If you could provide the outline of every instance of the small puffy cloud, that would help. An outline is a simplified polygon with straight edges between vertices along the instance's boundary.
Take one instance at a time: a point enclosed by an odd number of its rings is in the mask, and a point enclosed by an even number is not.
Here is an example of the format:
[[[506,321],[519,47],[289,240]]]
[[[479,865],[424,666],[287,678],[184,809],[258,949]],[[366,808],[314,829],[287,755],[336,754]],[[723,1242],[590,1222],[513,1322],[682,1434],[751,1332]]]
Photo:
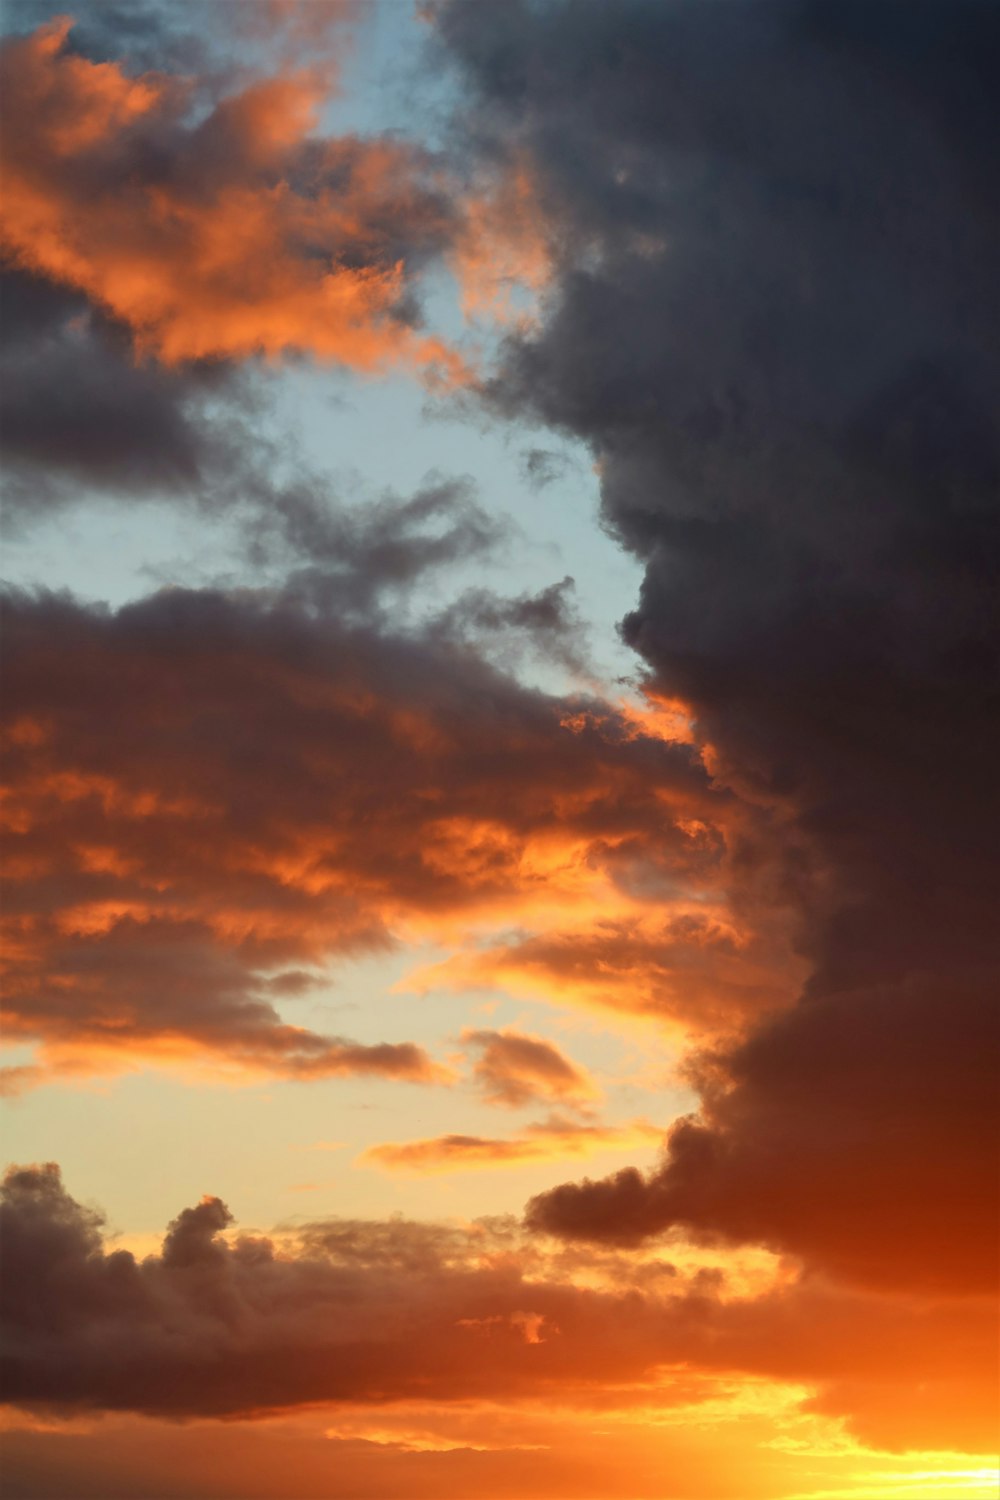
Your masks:
[[[541,1100],[584,1107],[600,1097],[600,1090],[588,1072],[565,1055],[555,1043],[538,1036],[522,1033],[510,1028],[499,1031],[466,1028],[461,1035],[462,1043],[479,1051],[473,1069],[473,1077],[487,1102],[514,1107]]]

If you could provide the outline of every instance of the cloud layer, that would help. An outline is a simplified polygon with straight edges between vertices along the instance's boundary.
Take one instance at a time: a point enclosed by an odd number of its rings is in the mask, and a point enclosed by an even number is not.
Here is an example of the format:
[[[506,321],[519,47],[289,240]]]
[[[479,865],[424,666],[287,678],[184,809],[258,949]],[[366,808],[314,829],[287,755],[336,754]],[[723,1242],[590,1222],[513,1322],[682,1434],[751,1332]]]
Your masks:
[[[175,1417],[245,1415],[325,1401],[383,1406],[392,1402],[547,1398],[584,1410],[691,1399],[690,1381],[669,1394],[677,1367],[695,1365],[720,1375],[742,1371],[817,1385],[819,1409],[849,1416],[863,1435],[890,1446],[991,1446],[992,1402],[985,1399],[993,1343],[968,1307],[849,1297],[817,1281],[790,1282],[754,1298],[726,1297],[717,1277],[684,1279],[667,1262],[642,1283],[632,1262],[547,1261],[503,1219],[460,1228],[403,1221],[330,1220],[306,1225],[280,1244],[261,1237],[225,1238],[232,1216],[219,1198],[207,1197],[171,1222],[159,1253],[141,1260],[102,1244],[100,1216],[67,1196],[55,1167],[13,1169],[5,1179],[2,1210],[7,1263],[1,1297],[9,1351],[5,1374],[7,1398],[35,1410],[108,1409]]]
[[[366,615],[378,573],[415,567],[400,534],[382,550],[370,526],[358,548],[359,572],[322,577],[323,587],[276,597],[172,590],[112,613],[54,597],[12,597],[6,619],[8,1034],[45,1041],[53,1057],[101,1066],[140,1057],[208,1054],[304,1077],[343,1070],[342,1045],[281,1021],[275,1003],[309,992],[331,956],[383,949],[407,933],[460,943],[498,925],[557,926],[582,904],[633,906],[632,882],[688,879],[713,889],[720,876],[719,850],[704,851],[680,824],[715,800],[688,746],[645,735],[607,704],[591,727],[562,723],[571,709],[595,709],[525,688],[446,635],[399,635]],[[497,1085],[505,1063],[508,1091],[530,1074],[536,1094],[583,1096],[588,1085],[551,1047],[496,1037],[480,1060]],[[369,1054],[373,1066],[427,1077],[427,1060],[412,1050]]]

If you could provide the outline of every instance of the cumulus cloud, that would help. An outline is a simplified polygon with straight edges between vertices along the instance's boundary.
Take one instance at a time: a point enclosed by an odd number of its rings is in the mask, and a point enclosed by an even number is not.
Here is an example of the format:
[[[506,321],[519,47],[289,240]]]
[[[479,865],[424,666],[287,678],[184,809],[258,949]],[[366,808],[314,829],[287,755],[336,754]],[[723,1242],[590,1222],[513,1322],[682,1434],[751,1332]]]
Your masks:
[[[498,410],[539,419],[588,443],[600,475],[605,524],[646,564],[640,602],[623,626],[658,691],[687,705],[694,737],[717,781],[750,810],[736,864],[766,905],[788,903],[808,975],[794,1010],[702,1060],[703,1112],[674,1133],[662,1171],[558,1189],[532,1206],[532,1222],[566,1233],[637,1237],[671,1223],[793,1250],[832,1272],[865,1284],[981,1287],[994,1221],[995,1171],[986,1146],[997,1120],[982,1061],[995,1039],[998,731],[1000,396],[997,218],[992,206],[1000,27],[990,6],[775,4],[728,8],[638,1],[613,7],[437,4],[436,36],[462,78],[465,139],[531,163],[559,259],[539,322],[510,333],[501,370],[481,393]]]

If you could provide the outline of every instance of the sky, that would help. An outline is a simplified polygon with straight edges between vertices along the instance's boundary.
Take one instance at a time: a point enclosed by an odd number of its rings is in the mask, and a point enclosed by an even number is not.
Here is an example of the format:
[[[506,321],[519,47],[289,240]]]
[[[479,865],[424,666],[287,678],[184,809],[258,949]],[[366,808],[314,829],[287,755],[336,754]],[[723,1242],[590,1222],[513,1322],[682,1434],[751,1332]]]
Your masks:
[[[7,1],[0,47],[4,883],[3,1494],[10,1500],[953,1500],[996,1495],[998,666],[1000,662],[1000,235],[995,186],[1000,13],[981,0],[176,0]]]

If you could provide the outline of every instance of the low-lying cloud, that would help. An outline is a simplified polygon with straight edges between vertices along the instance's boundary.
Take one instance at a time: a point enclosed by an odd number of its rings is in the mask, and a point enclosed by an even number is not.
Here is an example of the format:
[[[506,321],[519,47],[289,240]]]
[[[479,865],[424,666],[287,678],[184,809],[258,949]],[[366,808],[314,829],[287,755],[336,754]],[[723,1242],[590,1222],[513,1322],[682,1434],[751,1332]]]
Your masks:
[[[160,1252],[140,1260],[102,1241],[100,1214],[73,1201],[52,1165],[11,1169],[4,1184],[2,1211],[6,1264],[0,1300],[8,1348],[3,1388],[7,1399],[35,1412],[132,1411],[176,1418],[259,1414],[325,1402],[381,1407],[400,1402],[554,1399],[582,1410],[690,1399],[691,1371],[728,1375],[741,1371],[813,1385],[817,1409],[847,1417],[861,1435],[887,1446],[991,1448],[993,1403],[985,1400],[993,1343],[968,1305],[849,1295],[813,1278],[784,1282],[756,1297],[720,1298],[717,1278],[648,1278],[638,1288],[627,1261],[615,1286],[605,1261],[600,1288],[572,1280],[504,1219],[463,1226],[390,1221],[328,1220],[307,1224],[279,1240],[228,1234],[233,1216],[215,1196],[181,1212],[168,1228]],[[671,1399],[672,1373],[682,1366],[686,1376]]]

